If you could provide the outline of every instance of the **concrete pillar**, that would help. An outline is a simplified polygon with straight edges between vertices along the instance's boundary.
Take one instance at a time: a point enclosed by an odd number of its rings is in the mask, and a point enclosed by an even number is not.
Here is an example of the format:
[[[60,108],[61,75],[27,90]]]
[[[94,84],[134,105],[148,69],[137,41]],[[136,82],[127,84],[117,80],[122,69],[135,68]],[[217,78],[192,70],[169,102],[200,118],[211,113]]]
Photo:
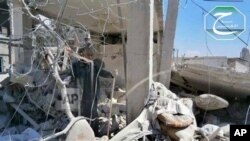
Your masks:
[[[126,87],[127,93],[127,123],[129,123],[135,119],[140,113],[144,106],[144,101],[148,94],[149,88],[149,83],[148,79],[149,73],[149,51],[150,17],[150,0],[139,0],[135,3],[128,5],[128,16],[127,39],[127,44],[126,48],[127,60],[127,80],[126,84],[127,88]]]
[[[20,2],[15,0],[9,0],[8,3],[10,14],[10,39],[15,39],[22,38],[23,33],[22,28],[23,27],[22,22],[22,6]],[[16,63],[16,60],[20,60],[18,53],[19,49],[18,48],[14,48],[10,46],[10,51],[9,51],[11,58],[10,64],[11,63]],[[12,41],[12,44],[22,44],[22,41]]]
[[[163,0],[158,0],[154,2],[155,6],[157,19],[156,23],[157,21],[159,29],[157,32],[157,43],[155,59],[154,68],[155,68],[154,73],[155,74],[161,71],[160,70],[161,54],[162,41],[163,33]],[[156,75],[156,80],[158,83],[159,79],[159,75]]]
[[[167,13],[165,21],[165,26],[163,36],[162,42],[163,40],[161,51],[160,50],[161,54],[160,65],[160,69],[159,71],[162,75],[159,76],[159,81],[167,87],[169,87],[171,78],[171,72],[172,56],[174,44],[175,35],[176,27],[176,23],[177,19],[178,11],[179,0],[168,0],[168,4]],[[163,72],[165,73],[162,73]]]
[[[10,18],[11,16],[10,23],[11,35],[11,39],[16,39],[25,38],[22,36],[26,34],[30,31],[27,30],[32,28],[32,19],[25,15],[23,11],[23,6],[21,2],[19,1],[13,0],[9,0],[9,3],[8,3],[10,10]],[[25,49],[17,47],[12,47],[12,63],[17,64],[25,64],[29,65],[30,63],[30,58],[32,54],[32,50],[30,49]],[[11,43],[16,44],[22,44],[26,47],[31,47],[32,42],[31,41],[26,39],[27,40],[14,41]]]

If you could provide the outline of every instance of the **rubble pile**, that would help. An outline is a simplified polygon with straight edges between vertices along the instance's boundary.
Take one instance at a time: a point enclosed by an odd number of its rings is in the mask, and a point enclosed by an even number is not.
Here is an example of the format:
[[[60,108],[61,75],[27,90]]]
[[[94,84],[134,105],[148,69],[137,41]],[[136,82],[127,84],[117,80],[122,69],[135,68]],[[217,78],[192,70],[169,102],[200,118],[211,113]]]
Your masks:
[[[111,99],[111,93],[112,89],[111,87],[112,83],[110,80],[103,78],[100,82],[102,87],[101,90],[101,97],[98,104],[98,112],[100,119],[100,128],[99,126],[100,134],[103,135],[107,135],[107,129],[110,128],[110,132],[115,134],[126,126],[126,98],[125,91],[120,88],[116,84],[116,86],[113,97]],[[109,123],[108,117],[109,119],[109,114],[111,111],[111,118]],[[112,104],[112,109],[111,106],[111,102]],[[113,109],[112,110],[112,111],[109,110]]]
[[[22,78],[16,81],[16,77],[14,78],[9,78],[8,83],[3,91],[1,91],[1,98],[0,102],[1,106],[0,117],[0,121],[1,139],[5,140],[10,134],[13,141],[22,139],[26,140],[33,139],[37,140],[43,138],[56,132],[64,129],[69,123],[67,117],[63,111],[63,102],[66,99],[62,99],[58,90],[51,86],[54,82],[50,75],[48,79],[53,81],[44,84],[40,87],[25,87],[20,84]],[[111,99],[107,97],[110,96],[110,90],[105,92],[104,89],[112,89],[101,84],[103,93],[98,106],[98,110],[100,125],[100,135],[107,135],[107,129],[110,128],[110,133],[116,133],[126,126],[126,117],[125,92],[118,89],[114,92],[114,96],[112,100],[112,112],[110,109],[110,105]],[[76,115],[78,111],[78,105],[73,102],[77,102],[77,99],[71,98],[69,100],[71,104],[71,109]],[[77,93],[78,89],[72,88],[67,89],[69,95]],[[109,126],[108,124],[108,116],[110,112],[112,113],[112,118]],[[36,81],[33,78],[32,81]],[[13,118],[11,116],[14,114]],[[14,118],[11,120],[9,119]]]
[[[110,96],[111,86],[103,83],[112,83],[108,78],[101,81],[101,97],[98,104],[99,126],[99,131],[102,136],[107,135],[108,127],[112,136],[111,140],[126,140],[139,139],[146,136],[149,140],[152,139],[179,140],[204,140],[224,141],[229,140],[229,124],[239,123],[244,121],[245,115],[242,115],[242,111],[237,111],[236,107],[243,106],[242,110],[247,110],[247,102],[244,107],[241,100],[230,100],[230,103],[224,99],[218,96],[210,94],[204,94],[196,96],[192,98],[180,97],[166,88],[165,86],[158,82],[154,82],[154,88],[150,93],[144,109],[139,117],[133,122],[126,126],[126,109],[125,92],[118,88],[114,92],[114,97]],[[41,87],[24,87],[20,83],[19,79],[17,84],[14,78],[8,78],[9,82],[1,92],[1,98],[0,103],[2,108],[0,112],[1,124],[1,139],[6,140],[9,135],[11,135],[12,140],[25,139],[40,139],[64,129],[70,122],[62,109],[56,103],[64,101],[60,98],[60,94],[57,89],[50,88],[52,81]],[[72,110],[76,115],[78,106],[71,103]],[[76,89],[68,88],[68,94],[78,91]],[[104,136],[98,140],[108,140]],[[109,123],[109,112],[112,115]],[[69,138],[74,135],[67,134]],[[73,130],[79,130],[76,126]],[[229,113],[235,112],[234,115]],[[112,104],[112,112],[111,109],[111,102]],[[204,111],[207,114],[204,116]]]
[[[165,86],[158,82],[154,82],[152,86],[151,91],[148,96],[148,99],[145,104],[145,107],[141,114],[133,122],[128,125],[121,131],[110,140],[112,141],[119,140],[123,140],[127,141],[132,140],[136,140],[141,138],[145,138],[149,140],[168,140],[177,141],[181,140],[188,141],[206,141],[210,140],[215,141],[225,141],[229,140],[229,124],[220,124],[221,122],[217,124],[206,123],[202,124],[197,124],[196,116],[200,113],[195,111],[204,110],[215,111],[229,106],[229,103],[224,99],[220,97],[210,94],[204,94],[196,97],[190,98],[186,98],[180,97],[166,88]],[[200,101],[206,101],[207,104],[204,108],[204,104]],[[208,102],[211,100],[212,105]],[[202,108],[195,109],[200,106]],[[196,115],[193,113],[198,113]]]
[[[8,78],[1,82],[0,101],[1,108],[0,111],[0,140],[10,140],[14,141],[23,140],[41,140],[39,139],[49,140],[53,139],[58,140],[94,140],[95,136],[89,124],[93,119],[86,118],[81,116],[81,104],[82,86],[80,86],[72,73],[72,63],[80,59],[85,60],[88,64],[93,62],[77,54],[78,49],[91,45],[90,33],[84,27],[78,26],[61,25],[57,27],[51,19],[45,19],[50,21],[48,25],[40,24],[36,25],[36,30],[30,33],[27,38],[32,39],[32,47],[31,64],[16,64],[11,66]],[[125,91],[117,87],[112,98],[110,94],[114,89],[104,85],[105,81],[101,82],[102,94],[98,105],[99,135],[107,135],[107,129],[110,134],[116,133],[126,126],[126,110]],[[45,17],[38,16],[38,20]],[[81,39],[75,41],[76,36]],[[107,79],[106,81],[112,81],[112,79]],[[111,112],[111,118],[108,116]]]
[[[128,140],[139,139],[145,137],[149,140],[156,139],[160,140],[162,139],[175,141],[182,140],[201,140],[224,141],[229,140],[229,124],[241,124],[245,119],[245,115],[247,108],[247,102],[244,103],[240,100],[231,99],[230,103],[226,100],[218,96],[210,94],[204,94],[196,96],[182,93],[180,97],[169,90],[161,83],[155,82],[146,102],[145,107],[140,116],[130,124],[126,126],[126,99],[125,91],[116,86],[113,97],[111,97],[112,88],[111,87],[112,79],[101,79],[101,97],[98,104],[99,128],[99,132],[103,137],[98,140],[107,140],[107,131],[110,130],[111,140]],[[2,108],[0,110],[0,121],[1,139],[6,140],[11,135],[11,140],[26,139],[42,139],[65,129],[70,122],[63,110],[63,106],[58,106],[66,100],[62,98],[57,88],[51,87],[54,82],[52,74],[47,76],[48,81],[41,86],[35,87],[39,82],[40,78],[45,78],[45,73],[40,73],[41,77],[36,77],[31,74],[26,77],[18,77],[16,76],[10,77],[3,81],[4,88],[1,92],[0,104]],[[78,113],[78,104],[74,103],[79,100],[77,98],[80,90],[75,88],[67,88],[67,93],[73,97],[69,98],[71,109],[76,116]],[[68,140],[72,139],[80,127],[73,127],[71,131],[67,135]],[[111,119],[108,119],[110,114],[111,112]],[[56,137],[59,139],[65,137]],[[238,107],[242,107],[239,111]],[[29,84],[28,86],[24,84]]]
[[[178,94],[174,93],[158,82],[153,82],[141,114],[130,124],[126,124],[126,105],[126,91],[121,88],[126,87],[114,83],[115,77],[100,79],[100,95],[97,95],[98,99],[97,110],[97,117],[93,118],[83,117],[82,103],[90,101],[93,99],[87,99],[83,102],[83,85],[80,86],[78,81],[83,81],[76,78],[72,72],[73,62],[79,61],[84,61],[90,66],[91,74],[91,84],[93,80],[94,61],[81,56],[76,52],[81,48],[85,48],[91,44],[90,33],[81,25],[75,26],[71,26],[63,24],[56,24],[52,19],[48,25],[40,21],[43,17],[31,15],[38,23],[34,30],[28,36],[32,43],[31,47],[33,52],[30,64],[16,64],[10,67],[9,77],[1,82],[0,101],[0,140],[14,141],[25,140],[64,140],[68,141],[83,140],[92,140],[115,141],[147,140],[184,141],[229,141],[229,124],[237,124],[248,123],[248,119],[244,114],[248,109],[248,103],[241,103],[241,101],[230,100],[230,102],[218,96],[211,94],[192,95],[184,93]],[[98,139],[91,123],[95,120],[98,120]],[[94,106],[89,107],[87,106],[83,108],[90,109],[91,116],[92,116]],[[93,88],[89,88],[92,94]]]

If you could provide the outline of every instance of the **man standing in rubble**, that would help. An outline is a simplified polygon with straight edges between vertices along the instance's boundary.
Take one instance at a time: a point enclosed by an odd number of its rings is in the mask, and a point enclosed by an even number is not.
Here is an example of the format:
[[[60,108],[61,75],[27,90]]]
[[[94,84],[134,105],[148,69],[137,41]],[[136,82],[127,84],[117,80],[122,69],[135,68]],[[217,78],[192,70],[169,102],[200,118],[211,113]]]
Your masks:
[[[99,76],[107,78],[113,78],[112,73],[109,72],[103,69],[104,63],[99,59],[94,59],[94,61],[93,58],[94,51],[92,47],[86,47],[78,50],[78,54],[81,56],[93,61],[93,66],[91,63],[88,63],[83,60],[80,60],[74,63],[73,64],[73,72],[75,79],[79,82],[83,92],[82,96],[81,105],[81,112],[82,116],[83,116],[90,119],[91,126],[94,131],[96,136],[98,136],[98,125],[99,123],[97,117],[98,117],[97,110],[97,101],[100,94],[99,77]]]

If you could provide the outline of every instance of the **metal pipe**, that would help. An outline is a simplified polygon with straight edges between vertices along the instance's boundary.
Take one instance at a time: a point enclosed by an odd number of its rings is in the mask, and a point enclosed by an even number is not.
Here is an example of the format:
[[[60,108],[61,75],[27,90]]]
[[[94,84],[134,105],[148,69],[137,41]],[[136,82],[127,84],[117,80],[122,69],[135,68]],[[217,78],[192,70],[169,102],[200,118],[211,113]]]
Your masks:
[[[110,128],[109,129],[111,114],[112,116],[112,102],[114,91],[116,78],[118,74],[118,70],[113,71],[115,72],[115,77],[114,75],[112,86],[112,90],[110,98],[111,99],[110,104],[110,108],[108,120],[107,132],[107,136],[109,136]]]
[[[150,0],[150,16],[149,14],[150,18],[149,16],[150,21],[149,26],[149,89],[150,89],[153,82],[153,24],[154,8],[154,0]]]

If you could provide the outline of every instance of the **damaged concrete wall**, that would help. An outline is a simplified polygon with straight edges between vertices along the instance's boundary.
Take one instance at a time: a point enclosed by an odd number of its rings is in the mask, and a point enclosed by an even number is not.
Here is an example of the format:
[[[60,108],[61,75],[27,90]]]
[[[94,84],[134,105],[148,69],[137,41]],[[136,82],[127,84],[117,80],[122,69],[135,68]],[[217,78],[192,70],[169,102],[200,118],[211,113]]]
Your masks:
[[[124,68],[124,64],[123,66],[124,60],[122,50],[122,44],[110,44],[105,46],[106,53],[104,54],[102,53],[96,56],[99,58],[103,58],[105,63],[105,68],[110,71],[112,71],[116,69],[118,70],[118,75],[116,81],[120,87],[121,88],[125,88],[125,79]],[[156,63],[157,61],[157,55],[158,45],[156,44],[154,44],[154,56],[153,60],[154,60],[153,68],[154,78],[158,77],[157,76],[157,68],[158,64]],[[136,75],[140,73],[141,72],[137,72]]]
[[[187,64],[199,64],[208,66],[213,67],[219,68],[221,67],[225,67],[229,66],[227,64],[227,57],[221,56],[215,56],[211,57],[198,57],[188,58],[184,58],[184,60],[180,58],[181,59],[178,59],[177,63],[185,62],[183,63]]]
[[[112,71],[116,69],[118,70],[118,75],[116,81],[116,82],[121,88],[125,88],[125,83],[124,66],[124,62],[122,50],[122,45],[120,44],[116,44],[112,45],[107,45],[105,46],[106,52],[104,55],[101,55],[97,57],[101,58],[103,57],[105,64],[105,68],[110,71]]]

